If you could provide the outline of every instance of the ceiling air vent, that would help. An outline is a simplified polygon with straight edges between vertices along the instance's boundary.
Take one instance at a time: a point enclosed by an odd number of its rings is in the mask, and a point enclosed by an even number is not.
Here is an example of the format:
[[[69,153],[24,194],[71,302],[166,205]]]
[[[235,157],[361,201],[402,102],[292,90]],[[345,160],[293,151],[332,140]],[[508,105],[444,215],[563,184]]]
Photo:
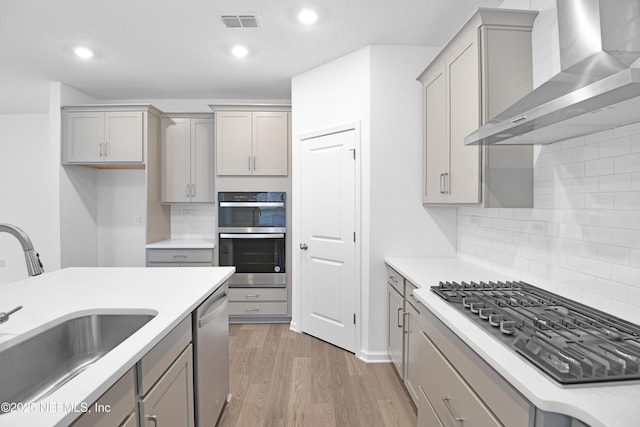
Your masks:
[[[244,13],[242,14],[224,14],[220,15],[222,21],[224,25],[228,28],[258,28],[258,18],[256,14],[248,13]]]

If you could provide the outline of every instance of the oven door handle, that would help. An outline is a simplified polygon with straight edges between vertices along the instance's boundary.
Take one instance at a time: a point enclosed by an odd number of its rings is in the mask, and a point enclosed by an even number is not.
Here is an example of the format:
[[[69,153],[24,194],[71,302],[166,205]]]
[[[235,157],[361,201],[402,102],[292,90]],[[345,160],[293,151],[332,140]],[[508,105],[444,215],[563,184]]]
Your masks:
[[[284,207],[286,203],[282,202],[220,202],[219,205],[221,207]]]
[[[283,238],[286,236],[281,233],[268,233],[252,234],[248,233],[244,234],[238,234],[222,233],[218,236],[222,239],[260,239],[279,238]]]

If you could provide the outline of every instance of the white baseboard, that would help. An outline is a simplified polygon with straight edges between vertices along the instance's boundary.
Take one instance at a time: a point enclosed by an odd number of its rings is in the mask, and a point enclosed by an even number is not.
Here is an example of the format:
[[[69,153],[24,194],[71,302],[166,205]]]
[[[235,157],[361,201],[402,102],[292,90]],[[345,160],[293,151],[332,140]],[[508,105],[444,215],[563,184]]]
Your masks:
[[[374,352],[370,352],[360,351],[357,355],[358,358],[367,363],[390,363],[391,361],[387,352],[385,351]]]

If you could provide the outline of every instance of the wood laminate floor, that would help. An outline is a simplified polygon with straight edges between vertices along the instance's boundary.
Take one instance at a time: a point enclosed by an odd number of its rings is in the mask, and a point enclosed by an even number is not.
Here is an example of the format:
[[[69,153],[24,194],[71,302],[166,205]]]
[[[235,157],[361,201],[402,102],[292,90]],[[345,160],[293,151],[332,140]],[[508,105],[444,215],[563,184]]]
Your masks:
[[[289,331],[289,324],[243,324],[230,326],[230,374],[232,398],[219,423],[219,427],[294,426],[327,427],[416,426],[416,414],[410,398],[391,364],[367,364],[356,358],[353,354],[310,336]]]

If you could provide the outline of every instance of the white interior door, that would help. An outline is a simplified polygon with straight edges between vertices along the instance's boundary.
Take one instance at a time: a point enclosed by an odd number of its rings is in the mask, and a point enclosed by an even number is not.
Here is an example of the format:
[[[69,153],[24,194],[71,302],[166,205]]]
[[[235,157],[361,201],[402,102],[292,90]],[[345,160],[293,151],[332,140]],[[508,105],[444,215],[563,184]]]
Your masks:
[[[306,139],[301,141],[301,211],[301,295],[302,303],[301,318],[303,331],[352,352],[355,351],[356,275],[355,212],[355,164],[354,155],[356,131],[352,129],[345,131]]]

